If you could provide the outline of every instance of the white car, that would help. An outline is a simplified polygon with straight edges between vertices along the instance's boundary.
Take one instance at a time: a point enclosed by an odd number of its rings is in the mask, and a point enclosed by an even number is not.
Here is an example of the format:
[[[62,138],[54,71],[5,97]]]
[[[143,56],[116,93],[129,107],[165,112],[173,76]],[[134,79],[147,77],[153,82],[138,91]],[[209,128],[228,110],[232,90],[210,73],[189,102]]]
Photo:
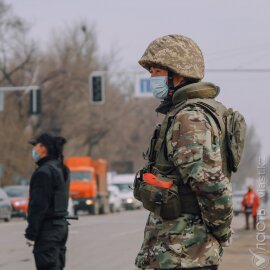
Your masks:
[[[7,195],[5,191],[1,188],[0,189],[0,219],[2,219],[6,222],[9,222],[11,218],[12,208],[9,197]]]
[[[111,184],[116,186],[118,187],[120,192],[120,196],[122,200],[122,205],[124,209],[128,210],[135,209],[139,209],[142,207],[142,203],[136,199],[134,197],[132,188],[135,175],[133,174],[120,174],[118,175],[114,175],[111,180]]]
[[[122,209],[122,200],[120,194],[119,188],[117,186],[113,185],[109,185],[108,187],[109,195],[109,201],[110,211],[111,213],[116,212],[120,212]]]

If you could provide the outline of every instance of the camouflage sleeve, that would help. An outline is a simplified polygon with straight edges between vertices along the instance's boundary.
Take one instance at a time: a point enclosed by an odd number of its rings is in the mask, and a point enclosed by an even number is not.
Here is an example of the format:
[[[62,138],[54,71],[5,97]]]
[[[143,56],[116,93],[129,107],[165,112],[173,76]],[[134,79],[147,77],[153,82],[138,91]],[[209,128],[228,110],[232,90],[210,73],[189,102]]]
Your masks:
[[[208,120],[211,116],[206,113],[201,108],[190,106],[181,111],[175,118],[171,131],[171,137],[169,141],[171,142],[171,153],[168,154],[172,158],[174,163],[179,169],[181,176],[185,183],[188,183],[196,194],[201,211],[203,220],[209,230],[216,238],[220,242],[226,241],[230,236],[231,231],[230,227],[232,219],[232,211],[231,184],[229,179],[225,177],[222,171],[222,162],[219,137],[213,135],[213,130]]]

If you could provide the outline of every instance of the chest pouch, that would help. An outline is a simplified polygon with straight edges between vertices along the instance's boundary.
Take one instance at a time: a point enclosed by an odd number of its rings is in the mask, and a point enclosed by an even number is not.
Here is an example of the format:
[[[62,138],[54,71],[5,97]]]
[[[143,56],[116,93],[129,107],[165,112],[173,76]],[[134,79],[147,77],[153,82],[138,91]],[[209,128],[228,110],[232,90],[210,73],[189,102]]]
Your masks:
[[[148,210],[165,219],[175,219],[181,215],[181,207],[177,184],[176,183],[176,179],[159,175],[155,175],[151,173],[142,173],[141,177],[137,177],[135,180],[135,185],[137,185],[137,188],[134,187],[137,192],[134,192],[134,196],[143,203],[144,208]]]

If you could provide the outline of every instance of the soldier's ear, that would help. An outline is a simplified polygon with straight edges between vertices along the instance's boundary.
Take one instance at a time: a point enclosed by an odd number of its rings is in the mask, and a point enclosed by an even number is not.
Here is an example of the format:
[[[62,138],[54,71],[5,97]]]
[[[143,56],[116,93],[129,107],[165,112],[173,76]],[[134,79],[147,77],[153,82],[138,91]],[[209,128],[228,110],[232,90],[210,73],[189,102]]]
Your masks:
[[[174,73],[173,78],[174,87],[176,87],[181,84],[185,82],[186,78],[181,76],[177,74],[175,74]]]

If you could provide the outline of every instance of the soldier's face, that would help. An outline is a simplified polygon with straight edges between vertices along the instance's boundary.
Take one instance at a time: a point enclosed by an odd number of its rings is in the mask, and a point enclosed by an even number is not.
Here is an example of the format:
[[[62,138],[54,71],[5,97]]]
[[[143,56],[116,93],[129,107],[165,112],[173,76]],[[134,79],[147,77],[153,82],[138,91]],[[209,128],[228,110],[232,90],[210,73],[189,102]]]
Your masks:
[[[149,73],[150,71],[151,77],[162,76],[168,76],[168,72],[166,70],[159,68],[151,67]]]
[[[151,67],[149,71],[151,75],[151,77],[160,76],[168,76],[168,71],[164,69],[159,68]],[[174,74],[173,79],[174,86],[176,86],[183,82],[185,80],[184,77],[179,76],[178,74]],[[168,80],[167,83],[168,85]]]

